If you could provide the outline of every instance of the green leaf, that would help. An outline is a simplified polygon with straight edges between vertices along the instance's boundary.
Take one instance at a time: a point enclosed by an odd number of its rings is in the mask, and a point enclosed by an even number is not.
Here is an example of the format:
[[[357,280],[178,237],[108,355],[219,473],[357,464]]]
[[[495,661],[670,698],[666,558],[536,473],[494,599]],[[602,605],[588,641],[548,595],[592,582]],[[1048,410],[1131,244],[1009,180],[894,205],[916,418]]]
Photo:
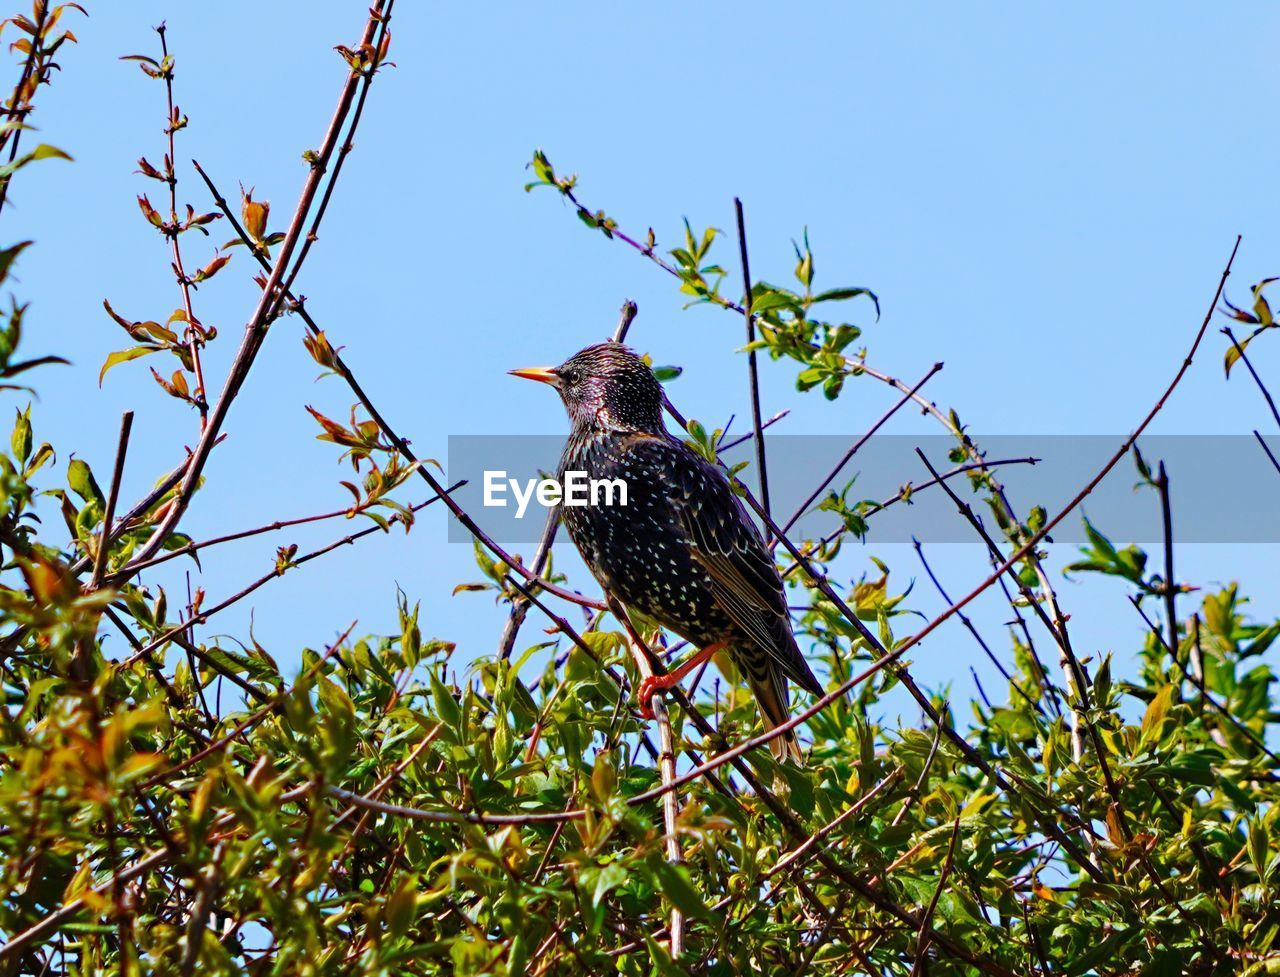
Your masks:
[[[11,438],[11,444],[14,456],[20,463],[25,464],[31,453],[32,443],[32,430],[30,420],[30,412],[31,408],[30,403],[24,412],[15,410],[16,418]]]
[[[34,149],[30,155],[33,160],[38,160],[50,158],[57,158],[69,161],[73,161],[73,157],[64,151],[56,147],[46,144],[41,143]]]
[[[1167,716],[1173,701],[1175,688],[1171,683],[1162,686],[1147,708],[1144,715],[1141,728],[1141,741],[1145,744],[1151,743],[1159,736],[1163,722]]]
[[[1269,833],[1265,823],[1260,817],[1249,826],[1248,837],[1248,843],[1250,859],[1260,878],[1265,880],[1267,873],[1267,868],[1266,864],[1270,853]]]
[[[1116,929],[1102,939],[1090,942],[1085,946],[1084,951],[1066,963],[1064,972],[1072,977],[1079,977],[1093,970],[1096,965],[1111,958],[1115,951],[1129,939],[1129,931],[1122,929]]]
[[[26,240],[5,249],[0,249],[0,283],[3,283],[7,278],[12,264],[19,254],[32,244],[32,241]]]
[[[436,715],[448,728],[457,731],[460,727],[462,715],[459,704],[455,697],[437,676],[433,670],[430,674],[431,691]]]
[[[418,882],[416,876],[410,875],[403,879],[392,894],[388,897],[385,909],[385,916],[389,933],[394,938],[399,939],[407,933],[416,916],[418,892]]]
[[[860,287],[846,287],[844,288],[835,288],[818,293],[813,298],[814,303],[833,301],[842,301],[864,296],[871,298],[875,304],[878,312],[879,308],[878,298],[868,289]]]
[[[7,179],[24,166],[31,162],[48,158],[58,158],[72,160],[71,156],[58,148],[42,143],[33,150],[4,165],[0,166],[0,180]]]
[[[626,883],[629,876],[626,867],[616,861],[599,868],[595,875],[594,884],[590,888],[591,905],[595,907],[600,905],[612,890]]]
[[[1233,365],[1241,359],[1251,342],[1261,334],[1269,329],[1277,328],[1276,324],[1272,322],[1258,326],[1250,335],[1238,339],[1227,347],[1224,358],[1224,366],[1225,374],[1229,377]]]
[[[801,391],[806,391],[823,382],[826,375],[826,371],[817,367],[809,367],[799,373],[796,381],[797,389]]]
[[[29,477],[50,461],[55,459],[56,457],[53,447],[47,442],[43,442],[36,450],[34,455],[24,468],[23,473],[24,477]]]
[[[88,464],[82,460],[73,457],[69,463],[67,476],[69,487],[86,502],[97,502],[100,506],[105,505],[104,496]]]
[[[1251,288],[1255,299],[1253,308],[1255,316],[1261,325],[1265,327],[1273,324],[1273,316],[1269,305],[1263,294],[1264,289],[1270,284],[1276,281],[1275,276],[1263,280]]]
[[[161,351],[164,347],[156,345],[143,345],[124,350],[111,353],[106,359],[99,375],[99,383],[101,387],[106,372],[116,365],[137,359],[155,352]]]
[[[214,646],[203,649],[202,655],[233,673],[243,673],[260,680],[266,680],[278,685],[281,680],[277,670],[268,662],[224,648]]]
[[[752,299],[751,310],[752,314],[759,314],[773,310],[786,308],[799,309],[801,302],[800,297],[790,292],[777,289],[768,289]]]
[[[1111,672],[1111,655],[1105,655],[1094,677],[1093,685],[1095,704],[1100,708],[1106,708],[1110,698],[1112,685]]]
[[[677,909],[689,916],[707,920],[715,919],[715,915],[689,879],[684,865],[673,865],[662,860],[656,863],[656,873],[663,893]]]
[[[1269,625],[1260,632],[1246,645],[1240,651],[1240,658],[1246,658],[1265,653],[1280,635],[1280,620]]]

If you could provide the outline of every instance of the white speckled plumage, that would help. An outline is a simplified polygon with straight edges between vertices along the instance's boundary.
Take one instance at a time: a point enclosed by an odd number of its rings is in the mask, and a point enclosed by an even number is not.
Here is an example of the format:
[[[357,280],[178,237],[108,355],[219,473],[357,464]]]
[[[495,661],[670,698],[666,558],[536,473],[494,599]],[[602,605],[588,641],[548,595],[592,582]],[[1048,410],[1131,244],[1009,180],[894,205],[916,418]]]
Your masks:
[[[702,648],[722,641],[757,698],[767,728],[788,718],[787,679],[818,695],[823,690],[794,641],[782,581],[760,534],[729,485],[726,475],[667,432],[662,418],[662,388],[645,363],[624,345],[608,342],[586,348],[552,371],[572,424],[560,471],[585,471],[591,479],[623,478],[629,487],[627,506],[564,507],[561,515],[571,538],[605,592]],[[789,734],[775,740],[775,753],[801,759],[795,737]]]

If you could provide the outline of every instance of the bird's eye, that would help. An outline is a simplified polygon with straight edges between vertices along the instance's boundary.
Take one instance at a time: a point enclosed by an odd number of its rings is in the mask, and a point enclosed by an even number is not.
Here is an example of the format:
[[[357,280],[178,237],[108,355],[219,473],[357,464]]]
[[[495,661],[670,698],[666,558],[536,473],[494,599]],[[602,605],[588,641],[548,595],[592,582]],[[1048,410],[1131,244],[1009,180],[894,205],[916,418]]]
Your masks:
[[[576,384],[580,378],[577,369],[570,368],[558,371],[561,379],[565,384],[572,385]]]

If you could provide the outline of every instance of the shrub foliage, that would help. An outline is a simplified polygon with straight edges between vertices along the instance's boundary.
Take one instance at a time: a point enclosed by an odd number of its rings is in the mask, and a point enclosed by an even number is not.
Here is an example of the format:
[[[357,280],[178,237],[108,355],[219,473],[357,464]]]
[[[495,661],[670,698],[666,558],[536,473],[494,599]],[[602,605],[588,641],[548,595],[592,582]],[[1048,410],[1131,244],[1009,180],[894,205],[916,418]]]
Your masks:
[[[0,973],[404,974],[1259,974],[1280,972],[1276,725],[1270,664],[1280,622],[1250,610],[1237,585],[1199,590],[1174,578],[1170,537],[1161,566],[1095,527],[1072,572],[1110,575],[1135,603],[1134,628],[1102,659],[1078,655],[1044,561],[1047,530],[1074,511],[1018,513],[958,416],[873,364],[859,341],[879,302],[865,286],[819,287],[807,234],[797,245],[791,284],[741,283],[736,253],[687,223],[674,248],[580,202],[578,183],[536,152],[529,187],[561,195],[587,227],[669,275],[691,304],[711,304],[747,321],[746,364],[794,369],[797,386],[836,399],[853,379],[885,388],[891,409],[918,405],[956,438],[949,469],[883,503],[853,501],[835,472],[812,501],[839,518],[826,539],[784,538],[776,552],[791,587],[798,635],[832,690],[817,704],[801,701],[810,760],[804,770],[772,760],[747,693],[728,680],[674,698],[656,726],[639,718],[632,693],[647,662],[586,580],[567,580],[545,557],[522,563],[492,542],[381,415],[295,288],[371,91],[385,83],[393,0],[377,0],[354,46],[338,45],[341,98],[290,220],[277,229],[268,203],[245,193],[238,207],[175,164],[174,140],[189,124],[174,104],[175,64],[162,26],[150,54],[132,55],[167,110],[166,143],[141,169],[140,214],[167,243],[175,278],[173,296],[104,296],[108,318],[130,338],[102,367],[192,406],[198,442],[143,500],[118,498],[132,415],[124,418],[115,471],[101,472],[39,438],[39,411],[24,403],[27,383],[51,397],[78,396],[57,382],[55,355],[24,359],[18,350],[28,306],[13,298],[0,333],[0,378],[16,408],[9,449],[0,458]],[[352,460],[351,507],[291,523],[359,518],[366,526],[310,553],[284,542],[274,565],[233,594],[172,606],[138,572],[233,539],[290,526],[228,527],[217,539],[191,540],[180,527],[241,386],[282,316],[303,321],[306,351],[359,401],[344,422],[313,409],[320,433]],[[457,647],[402,594],[382,633],[300,650],[300,668],[285,671],[247,634],[241,644],[205,633],[218,613],[343,544],[413,522],[423,503],[450,508],[476,534],[477,582],[459,582],[511,607],[498,649]],[[875,538],[875,513],[920,491],[948,492],[990,550],[996,572],[940,618],[923,625],[887,567],[854,581],[841,542]],[[9,18],[18,77],[0,129],[0,203],[24,166],[67,154],[29,139],[29,115],[74,36],[65,25],[81,8],[37,0],[31,14]],[[943,623],[947,642],[987,653],[1006,681],[964,708],[913,681],[909,651]],[[200,357],[218,331],[198,317],[196,287],[247,270],[262,287],[228,376],[206,377]],[[993,587],[1010,598],[1008,644],[985,641],[961,608]],[[1261,283],[1252,310],[1226,309],[1253,331],[1224,347],[1228,369],[1241,360],[1265,393],[1244,347],[1273,325]],[[1134,436],[1111,464],[1130,454],[1156,506],[1168,506],[1168,475],[1138,455]],[[886,724],[883,697],[918,705],[919,726]],[[714,459],[724,434],[687,420],[690,442]],[[31,241],[0,251],[0,281],[12,288],[11,268]],[[231,241],[211,250],[210,225],[231,228]],[[429,503],[406,502],[422,479]],[[170,309],[134,320],[125,308]]]

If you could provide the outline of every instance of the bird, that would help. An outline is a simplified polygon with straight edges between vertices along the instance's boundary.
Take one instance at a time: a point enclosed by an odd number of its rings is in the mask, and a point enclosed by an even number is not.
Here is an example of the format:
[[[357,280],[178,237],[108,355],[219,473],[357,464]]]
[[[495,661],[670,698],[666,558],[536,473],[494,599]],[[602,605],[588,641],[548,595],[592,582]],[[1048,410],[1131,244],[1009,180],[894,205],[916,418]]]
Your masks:
[[[646,677],[637,695],[643,714],[651,718],[650,701],[654,693],[676,686],[690,671],[723,650],[747,682],[767,730],[786,722],[790,716],[788,681],[820,697],[824,689],[806,661],[793,634],[782,579],[763,537],[731,486],[727,474],[668,431],[663,420],[663,388],[645,361],[626,345],[612,340],[583,348],[559,366],[510,370],[511,375],[544,383],[558,390],[571,426],[557,473],[562,486],[567,472],[585,472],[588,479],[622,479],[627,487],[626,504],[561,505],[561,517],[570,537],[608,599],[641,614],[688,641],[699,650],[666,674]],[[793,729],[768,742],[775,757],[803,764],[803,756]]]

